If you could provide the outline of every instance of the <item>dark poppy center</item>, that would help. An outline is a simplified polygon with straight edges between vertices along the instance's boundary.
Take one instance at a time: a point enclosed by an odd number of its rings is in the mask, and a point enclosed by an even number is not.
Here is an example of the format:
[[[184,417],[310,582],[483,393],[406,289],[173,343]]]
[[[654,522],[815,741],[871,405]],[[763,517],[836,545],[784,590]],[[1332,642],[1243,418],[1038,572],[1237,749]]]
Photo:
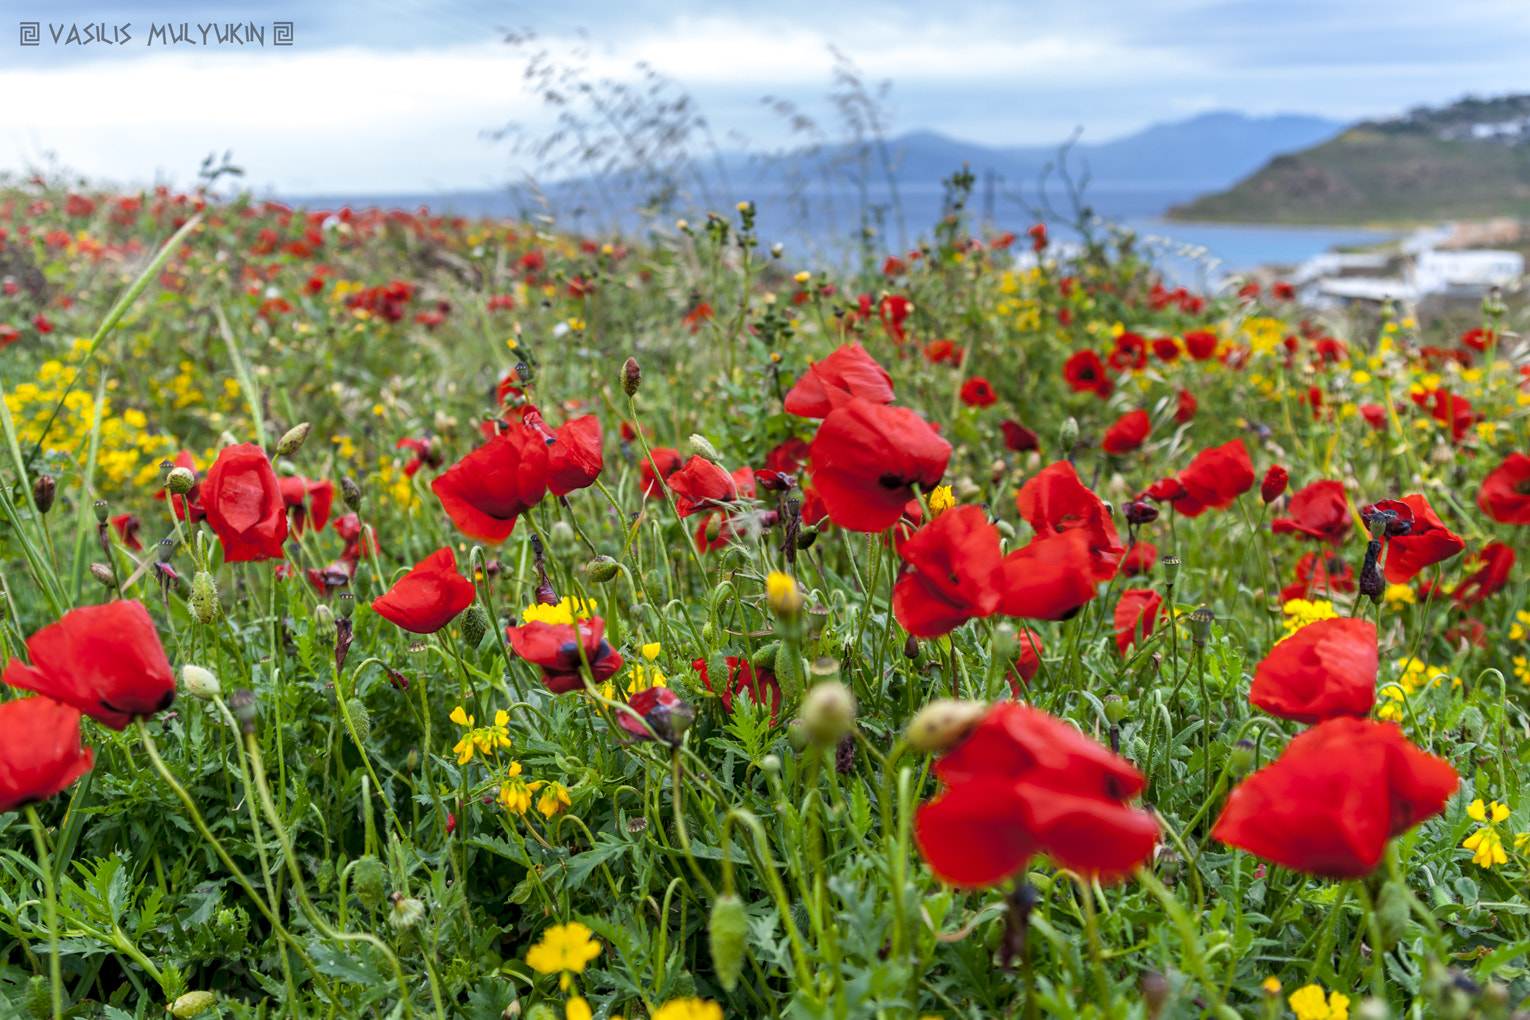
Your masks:
[[[907,483],[896,472],[885,472],[878,479],[878,484],[884,488],[890,490],[894,490],[905,487]]]
[[[1517,482],[1513,487],[1513,491],[1521,495],[1530,495],[1530,476]]]

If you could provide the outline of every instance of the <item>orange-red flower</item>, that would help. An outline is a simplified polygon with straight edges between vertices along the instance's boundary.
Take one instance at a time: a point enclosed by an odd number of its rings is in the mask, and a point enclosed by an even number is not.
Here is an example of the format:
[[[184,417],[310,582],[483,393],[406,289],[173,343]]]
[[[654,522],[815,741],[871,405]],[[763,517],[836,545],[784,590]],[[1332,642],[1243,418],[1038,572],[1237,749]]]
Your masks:
[[[1153,631],[1157,616],[1163,601],[1162,597],[1157,591],[1150,589],[1128,589],[1123,592],[1114,611],[1113,620],[1119,653],[1124,657],[1133,645],[1146,639]]]
[[[474,585],[458,573],[456,557],[452,549],[443,547],[422,560],[384,594],[370,603],[373,611],[406,631],[418,634],[435,633],[451,622],[473,602],[475,595]]]
[[[783,399],[786,413],[809,418],[826,418],[833,409],[855,398],[861,398],[875,404],[889,404],[894,398],[891,377],[883,367],[870,356],[857,341],[843,345],[823,359],[810,365]]]

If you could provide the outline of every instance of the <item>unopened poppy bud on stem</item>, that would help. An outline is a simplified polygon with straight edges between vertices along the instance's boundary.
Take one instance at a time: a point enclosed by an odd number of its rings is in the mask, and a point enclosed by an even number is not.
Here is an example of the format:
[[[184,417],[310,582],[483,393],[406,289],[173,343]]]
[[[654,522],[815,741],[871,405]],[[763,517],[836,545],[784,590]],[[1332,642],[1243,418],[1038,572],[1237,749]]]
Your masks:
[[[213,577],[208,571],[198,571],[193,578],[190,597],[188,603],[192,617],[200,624],[210,624],[217,619],[219,610],[218,588]]]
[[[47,514],[53,506],[56,494],[56,482],[52,476],[44,474],[38,476],[35,480],[33,488],[33,499],[39,513]]]
[[[186,467],[175,467],[168,474],[166,478],[165,487],[172,495],[183,495],[189,492],[196,483],[195,473]]]
[[[279,440],[276,451],[277,456],[289,457],[298,452],[304,444],[312,429],[312,424],[308,422],[303,422],[289,429]]]
[[[109,589],[116,587],[116,580],[109,566],[102,563],[91,563],[88,569],[94,578],[105,587]]]
[[[221,686],[215,675],[205,668],[191,664],[182,667],[182,682],[188,694],[203,700],[210,700],[221,693]]]
[[[853,727],[856,713],[855,699],[849,688],[839,681],[827,681],[817,685],[809,691],[804,701],[801,716],[808,739],[821,748],[833,747]]]
[[[689,436],[688,441],[690,449],[693,454],[715,462],[719,460],[719,456],[716,450],[707,438],[699,434],[694,433]]]
[[[197,1016],[216,1006],[217,1000],[215,993],[204,991],[193,991],[185,994],[176,999],[168,1008],[168,1012],[173,1016],[182,1020]]]
[[[1127,702],[1120,695],[1112,694],[1106,696],[1103,700],[1104,713],[1107,720],[1112,726],[1118,726],[1126,714],[1128,706]]]
[[[228,698],[228,706],[239,724],[243,733],[250,735],[255,733],[257,716],[257,699],[255,693],[247,689],[238,689]]]
[[[608,556],[598,556],[587,562],[585,570],[586,576],[592,581],[599,583],[606,583],[614,579],[620,571],[618,563],[612,558]]]
[[[629,357],[623,365],[622,374],[622,383],[624,392],[630,397],[634,396],[641,386],[641,371],[637,361],[634,357]]]
[[[363,496],[361,488],[355,480],[349,476],[344,476],[341,480],[342,497],[347,508],[352,512],[359,512]]]
[[[1065,457],[1069,455],[1077,444],[1079,435],[1079,427],[1076,419],[1070,416],[1062,424],[1059,431],[1059,440],[1061,452]]]
[[[988,707],[984,702],[950,699],[937,699],[924,707],[909,722],[905,731],[905,739],[910,746],[920,751],[934,753],[946,751],[967,737],[984,717]]]
[[[93,504],[94,513],[98,524],[106,524],[109,514],[109,503],[105,500],[96,500]]]

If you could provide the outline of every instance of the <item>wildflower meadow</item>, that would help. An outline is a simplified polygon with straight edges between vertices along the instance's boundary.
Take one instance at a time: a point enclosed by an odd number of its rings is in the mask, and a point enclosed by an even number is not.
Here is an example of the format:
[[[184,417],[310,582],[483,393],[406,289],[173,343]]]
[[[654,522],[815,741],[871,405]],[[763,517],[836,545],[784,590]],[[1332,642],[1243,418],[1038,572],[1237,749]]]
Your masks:
[[[1021,236],[977,228],[964,212],[971,175],[952,176],[946,214],[913,249],[811,265],[759,237],[750,203],[620,236],[576,236],[547,221],[506,222],[374,209],[309,210],[165,189],[123,195],[42,176],[0,187],[0,607],[0,1017],[693,1020],[732,1018],[1509,1018],[1530,1007],[1530,618],[1521,555],[1530,523],[1530,361],[1522,296],[1493,294],[1459,318],[1421,322],[1408,305],[1323,313],[1299,306],[1289,285],[1236,278],[1206,293],[1168,281],[1130,232],[1095,227],[1064,251],[1041,223]]]

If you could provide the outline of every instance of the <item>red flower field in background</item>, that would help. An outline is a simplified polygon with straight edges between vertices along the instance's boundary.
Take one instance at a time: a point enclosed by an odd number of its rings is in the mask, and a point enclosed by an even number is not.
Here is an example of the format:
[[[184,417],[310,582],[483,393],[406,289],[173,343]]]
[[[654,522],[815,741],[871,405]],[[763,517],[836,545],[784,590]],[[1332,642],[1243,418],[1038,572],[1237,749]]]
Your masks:
[[[876,404],[855,397],[830,413],[824,420],[812,442],[809,472],[818,495],[822,498],[831,521],[848,530],[866,532],[881,531],[897,523],[917,484],[925,493],[933,490],[943,477],[953,448],[913,411]]]
[[[517,518],[541,500],[547,488],[547,448],[543,439],[524,423],[514,422],[509,427],[451,466],[432,481],[431,488],[456,527],[467,537],[493,543],[503,542],[513,531]]]
[[[1124,875],[1150,858],[1160,833],[1153,815],[1126,805],[1144,789],[1143,777],[1125,761],[1056,718],[1015,702],[1001,702],[991,707],[971,735],[935,762],[933,770],[945,788],[919,809],[914,829],[922,854],[940,880],[961,887],[992,887],[1022,869],[1036,853],[1046,853],[1058,866],[1107,881]]]
[[[1446,762],[1411,745],[1396,724],[1349,718],[1327,720],[1295,737],[1276,761],[1250,776],[1231,792],[1212,837],[1290,869],[1327,878],[1357,878],[1370,874],[1381,863],[1387,841],[1440,812],[1459,783],[1455,770]]]
[[[1091,350],[1083,350],[1074,353],[1064,365],[1064,379],[1075,392],[1093,392],[1102,400],[1107,399],[1114,391],[1114,383],[1107,373],[1105,365],[1097,353]]]
[[[282,497],[289,511],[292,534],[301,536],[311,522],[315,531],[322,531],[328,523],[334,496],[334,485],[328,480],[316,481],[296,476],[288,476],[279,478],[279,485]]]
[[[474,601],[475,593],[474,585],[458,573],[455,553],[449,548],[443,548],[426,557],[401,578],[384,594],[370,603],[373,611],[406,631],[419,634],[435,633],[448,624]]]
[[[1468,567],[1473,563],[1478,564],[1473,573],[1455,589],[1453,597],[1457,605],[1467,607],[1475,605],[1502,589],[1516,560],[1516,554],[1512,547],[1500,542],[1494,542],[1486,546],[1471,557]]]
[[[963,403],[970,407],[988,407],[997,402],[998,397],[991,383],[986,378],[975,376],[964,382],[959,395]]]
[[[0,705],[0,813],[11,812],[29,804],[42,802],[61,792],[93,767],[93,749],[82,747],[80,731],[81,713],[74,708],[48,697],[34,697],[8,701]]]
[[[279,482],[264,451],[254,444],[238,444],[221,449],[199,490],[207,521],[217,535],[224,549],[224,561],[228,563],[280,558],[284,555],[283,546],[288,534],[288,514]]]
[[[1289,508],[1292,516],[1272,519],[1271,529],[1274,534],[1298,534],[1336,545],[1341,544],[1354,523],[1343,484],[1333,480],[1321,480],[1305,486],[1291,497]]]
[[[151,716],[171,706],[176,696],[175,679],[151,617],[138,600],[120,600],[67,611],[59,621],[35,632],[26,643],[32,666],[12,658],[1,677],[6,684],[63,702],[115,730],[122,731],[134,718]]]
[[[1323,619],[1303,626],[1292,635],[1276,643],[1268,655],[1258,664],[1249,694],[1249,703],[1277,717],[1308,724],[1342,716],[1364,717],[1375,703],[1378,668],[1377,635],[1374,623],[1354,618]]]

